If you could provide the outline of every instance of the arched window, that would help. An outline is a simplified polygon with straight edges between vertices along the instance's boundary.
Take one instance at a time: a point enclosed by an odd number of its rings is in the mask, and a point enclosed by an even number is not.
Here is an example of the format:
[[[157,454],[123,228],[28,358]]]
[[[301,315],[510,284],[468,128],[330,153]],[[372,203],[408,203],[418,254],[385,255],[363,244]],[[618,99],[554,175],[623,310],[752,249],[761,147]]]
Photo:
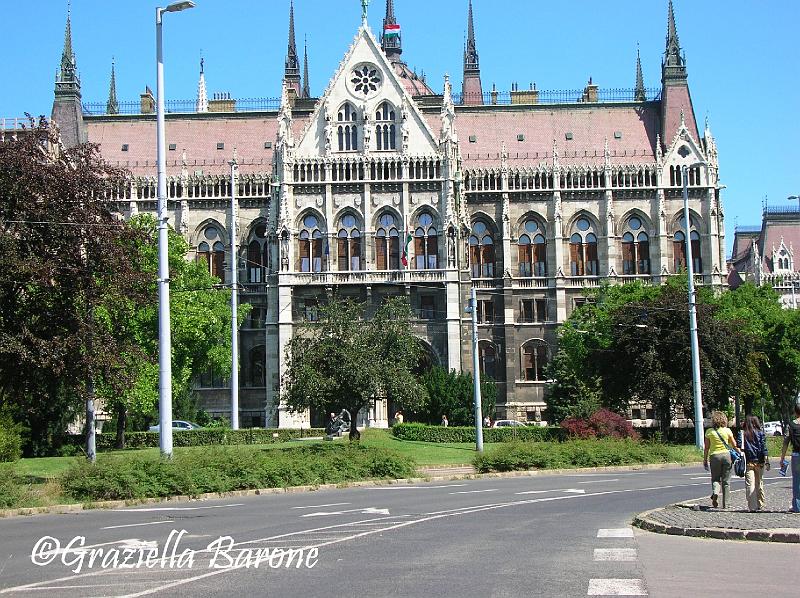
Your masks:
[[[267,232],[266,224],[260,223],[256,225],[250,236],[250,240],[247,247],[247,280],[251,283],[259,283],[264,282],[266,271],[269,266],[268,259],[269,255],[268,251]]]
[[[252,348],[248,355],[248,374],[247,381],[251,387],[266,387],[266,365],[265,361],[266,357],[265,348],[262,344]]]
[[[338,271],[357,271],[362,269],[361,248],[361,236],[356,219],[352,214],[345,214],[342,218],[340,224],[340,229],[337,236],[337,244],[338,266]]]
[[[623,270],[623,275],[650,274],[649,238],[646,232],[642,230],[643,224],[640,218],[634,216],[628,220],[625,227],[626,231],[623,235],[622,240]]]
[[[422,212],[417,219],[417,226],[414,233],[415,266],[417,270],[430,269],[436,269],[438,266],[438,232],[434,225],[432,215],[426,212]]]
[[[337,131],[338,151],[358,151],[358,145],[357,112],[354,106],[346,101],[339,110],[337,117],[338,126]]]
[[[488,377],[496,381],[496,352],[494,347],[489,341],[481,341],[479,344],[479,360],[480,372],[483,377]]]
[[[389,103],[384,101],[378,106],[375,117],[376,124],[375,127],[377,150],[379,151],[396,150],[396,135],[395,112],[394,108]]]
[[[378,270],[396,270],[400,268],[400,241],[395,219],[391,214],[385,213],[379,219],[380,228],[376,231],[375,242],[376,263]]]
[[[473,224],[472,233],[469,239],[470,251],[471,274],[473,278],[489,278],[494,277],[495,265],[495,251],[493,238],[485,223],[481,221],[477,221]]]
[[[519,237],[518,244],[518,253],[519,275],[524,277],[535,276],[546,276],[547,272],[546,265],[547,258],[546,251],[546,242],[543,228],[534,220],[527,220],[523,225],[524,233]]]
[[[675,272],[679,272],[687,269],[687,259],[686,240],[685,221],[682,216],[679,223],[679,229],[675,231],[673,238],[673,263]],[[702,273],[701,241],[697,223],[693,217],[690,217],[690,232],[689,236],[691,243],[693,273]]]
[[[221,282],[225,280],[224,266],[225,260],[225,247],[220,240],[220,233],[218,229],[215,225],[209,225],[204,229],[200,235],[200,242],[197,247],[196,257],[196,261],[205,260],[210,274],[217,277]]]
[[[299,235],[298,248],[298,255],[299,259],[298,268],[300,272],[323,272],[323,235],[319,228],[319,223],[315,215],[306,215],[301,223],[303,227]]]
[[[599,263],[597,245],[597,238],[594,232],[592,223],[586,218],[582,217],[577,220],[574,226],[575,230],[570,238],[570,271],[572,276],[597,276],[599,273]]]
[[[528,381],[546,381],[545,368],[549,361],[549,352],[547,344],[543,340],[537,339],[525,343],[522,348],[522,379]]]

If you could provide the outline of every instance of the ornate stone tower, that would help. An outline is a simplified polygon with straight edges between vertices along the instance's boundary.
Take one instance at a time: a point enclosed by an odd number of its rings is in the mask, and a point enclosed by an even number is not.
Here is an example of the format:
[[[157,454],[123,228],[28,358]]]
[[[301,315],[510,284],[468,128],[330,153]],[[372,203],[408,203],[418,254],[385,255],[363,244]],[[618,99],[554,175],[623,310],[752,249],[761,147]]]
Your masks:
[[[68,10],[63,52],[59,71],[56,77],[53,108],[51,118],[58,125],[63,145],[68,148],[78,145],[86,141],[86,133],[83,118],[81,102],[80,80],[77,73],[76,59],[72,47],[70,14]]]
[[[381,40],[381,46],[389,61],[393,63],[400,61],[400,56],[402,53],[402,42],[400,29],[395,16],[393,0],[387,0],[386,5],[386,14],[383,23],[383,30]]]
[[[293,92],[294,97],[300,97],[302,93],[301,82],[299,58],[297,52],[295,38],[294,11],[292,0],[290,7],[288,42],[287,54],[285,62],[285,68],[284,81],[289,91],[291,97]]]
[[[469,0],[468,21],[468,32],[464,56],[464,65],[462,89],[462,103],[465,105],[479,105],[483,104],[483,96],[480,73],[479,59],[476,44],[474,30],[472,0]]]
[[[662,64],[662,127],[661,138],[664,144],[668,145],[678,130],[683,119],[689,132],[693,137],[695,141],[699,140],[699,136],[694,112],[688,85],[688,78],[685,55],[681,51],[675,20],[672,0],[670,0],[668,8],[668,26],[665,55]]]

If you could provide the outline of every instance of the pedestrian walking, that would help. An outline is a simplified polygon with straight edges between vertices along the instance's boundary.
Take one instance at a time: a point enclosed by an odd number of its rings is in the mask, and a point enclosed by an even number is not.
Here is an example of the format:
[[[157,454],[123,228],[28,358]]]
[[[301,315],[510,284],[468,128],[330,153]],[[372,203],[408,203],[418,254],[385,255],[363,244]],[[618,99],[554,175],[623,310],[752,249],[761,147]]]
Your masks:
[[[449,423],[449,422],[446,415],[443,415],[441,421],[441,425],[444,427],[448,427]]]
[[[719,495],[722,494],[722,509],[727,508],[729,503],[730,478],[732,466],[730,448],[740,452],[736,444],[733,433],[728,427],[727,415],[715,410],[712,414],[712,427],[707,430],[705,435],[703,465],[706,470],[711,472],[712,490],[711,499],[712,507],[717,508]]]
[[[491,427],[491,419],[488,415],[484,417],[483,424],[484,427],[487,428]]]
[[[748,509],[752,512],[763,510],[765,506],[765,499],[763,479],[764,470],[770,468],[766,438],[758,418],[749,414],[745,419],[743,428],[744,434],[743,448],[746,460],[745,486]]]
[[[785,461],[788,447],[791,443],[792,448],[791,459],[792,483],[792,501],[790,512],[796,513],[800,513],[800,402],[795,404],[794,411],[795,419],[788,424],[788,434],[785,435],[782,447],[781,456],[781,462],[782,470],[785,471]]]
[[[395,414],[395,423],[398,424],[402,424],[404,420],[404,415],[403,417],[402,411],[397,411]]]

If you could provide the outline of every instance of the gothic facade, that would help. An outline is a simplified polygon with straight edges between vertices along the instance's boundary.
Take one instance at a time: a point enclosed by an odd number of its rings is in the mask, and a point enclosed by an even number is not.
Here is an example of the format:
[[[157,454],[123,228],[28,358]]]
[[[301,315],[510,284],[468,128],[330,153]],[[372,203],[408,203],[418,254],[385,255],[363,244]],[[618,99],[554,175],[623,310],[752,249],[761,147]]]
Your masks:
[[[638,279],[656,285],[685,267],[686,243],[691,243],[698,278],[704,285],[724,285],[724,228],[715,142],[708,127],[699,135],[671,1],[660,89],[646,90],[637,56],[635,88],[623,94],[605,92],[590,80],[583,91],[558,93],[514,88],[511,92],[483,91],[471,0],[466,7],[468,25],[461,92],[454,92],[447,76],[435,91],[402,61],[402,35],[393,0],[387,0],[382,36],[376,38],[364,18],[338,68],[320,97],[310,97],[307,54],[302,76],[291,7],[288,48],[280,103],[274,110],[246,107],[226,94],[208,98],[202,66],[196,103],[166,115],[169,221],[193,246],[192,259],[206,259],[212,273],[229,282],[231,265],[237,266],[243,297],[254,307],[241,332],[240,419],[244,425],[308,426],[318,415],[289,413],[278,401],[284,349],[299,320],[316,318],[317,305],[333,292],[377,306],[387,295],[406,294],[417,314],[414,326],[430,363],[461,371],[472,369],[470,314],[464,313],[472,287],[477,289],[480,369],[498,382],[498,416],[534,422],[546,420],[547,381],[544,370],[557,344],[557,328],[586,297],[586,289]],[[69,25],[52,114],[66,144],[87,140],[100,144],[104,158],[131,171],[130,181],[114,198],[124,217],[156,210],[155,116],[152,92],[145,90],[136,114],[120,114],[113,81],[105,110],[98,114],[82,108]],[[207,410],[229,415],[227,384],[210,372],[197,383]],[[392,408],[380,400],[367,416],[372,425],[385,425]],[[691,218],[687,224],[682,215],[682,167],[687,165]],[[232,177],[237,199],[237,239],[230,239]],[[229,259],[233,240],[237,259]]]

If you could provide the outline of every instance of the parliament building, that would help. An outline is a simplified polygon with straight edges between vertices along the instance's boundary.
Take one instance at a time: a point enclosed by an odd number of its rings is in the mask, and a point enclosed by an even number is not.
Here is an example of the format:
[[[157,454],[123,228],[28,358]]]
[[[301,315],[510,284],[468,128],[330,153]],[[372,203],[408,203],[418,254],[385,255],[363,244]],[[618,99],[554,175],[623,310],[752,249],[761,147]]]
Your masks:
[[[283,81],[274,83],[276,100],[240,101],[228,94],[208,94],[201,62],[197,95],[191,102],[167,102],[166,124],[168,221],[193,247],[188,259],[203,259],[222,283],[231,282],[231,267],[237,267],[241,300],[253,305],[240,333],[240,420],[243,426],[296,427],[321,424],[321,413],[290,413],[279,400],[286,346],[300,321],[316,319],[318,306],[333,294],[378,306],[387,296],[406,295],[415,311],[414,329],[424,349],[424,364],[462,371],[472,371],[471,315],[465,312],[472,288],[476,288],[480,370],[498,382],[498,417],[533,422],[547,421],[547,364],[556,348],[558,327],[596,286],[636,280],[659,285],[686,267],[686,243],[691,243],[697,281],[710,286],[726,286],[724,224],[715,141],[707,125],[699,131],[671,0],[665,5],[667,27],[660,88],[646,89],[640,60],[631,56],[631,89],[602,89],[590,79],[582,90],[556,92],[515,86],[509,91],[487,90],[482,78],[472,1],[463,1],[467,30],[460,90],[447,77],[435,83],[411,70],[403,60],[402,30],[397,19],[403,0],[387,0],[381,33],[371,31],[365,15],[327,88],[317,98],[309,92],[307,52],[302,61],[295,42],[294,6],[288,1],[288,43]],[[116,209],[123,217],[156,212],[156,101],[148,88],[134,104],[117,101],[113,70],[107,103],[83,104],[68,16],[63,55],[56,83],[52,117],[66,147],[86,141],[98,144],[104,159],[131,172],[127,183],[114,196]],[[203,408],[216,415],[230,416],[229,382],[209,371],[195,383]],[[364,417],[366,425],[386,426],[394,407],[379,399]],[[690,222],[683,219],[682,166],[688,166]],[[236,199],[236,239],[231,238],[232,189]],[[633,405],[632,418],[645,418],[647,409]]]

